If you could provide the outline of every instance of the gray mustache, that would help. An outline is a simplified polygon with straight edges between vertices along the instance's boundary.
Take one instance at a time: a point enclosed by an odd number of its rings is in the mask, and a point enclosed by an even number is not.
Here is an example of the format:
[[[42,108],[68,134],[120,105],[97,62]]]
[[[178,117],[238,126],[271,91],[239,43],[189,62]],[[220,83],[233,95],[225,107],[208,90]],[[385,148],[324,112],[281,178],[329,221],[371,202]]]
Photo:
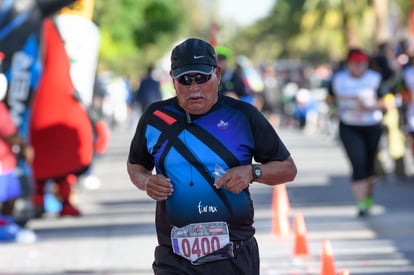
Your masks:
[[[197,93],[193,93],[188,96],[187,99],[197,98],[201,97],[204,98],[204,95],[202,93],[198,92]]]

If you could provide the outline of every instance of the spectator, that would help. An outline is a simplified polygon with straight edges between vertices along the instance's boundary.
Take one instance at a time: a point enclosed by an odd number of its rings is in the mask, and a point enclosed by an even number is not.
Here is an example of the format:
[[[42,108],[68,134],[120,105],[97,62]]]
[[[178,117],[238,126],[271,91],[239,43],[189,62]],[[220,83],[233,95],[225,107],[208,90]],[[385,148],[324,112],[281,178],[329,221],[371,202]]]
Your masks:
[[[407,131],[409,135],[411,146],[411,151],[414,157],[414,56],[411,56],[410,59],[409,63],[407,65],[403,70],[403,78],[404,84],[408,92],[407,107],[406,114],[406,123]]]
[[[135,95],[135,100],[140,106],[142,112],[144,112],[147,107],[153,102],[158,101],[162,99],[162,95],[160,86],[160,82],[154,78],[154,70],[153,66],[148,66],[147,71],[145,76],[142,80],[138,89]]]
[[[16,173],[17,159],[17,155],[21,155],[29,165],[33,161],[34,153],[33,147],[24,142],[23,138],[18,133],[18,131],[12,120],[6,105],[3,101],[0,101],[0,178],[0,192],[1,214],[7,216],[12,216],[14,207],[14,202],[21,194],[21,188],[19,179]]]
[[[216,50],[217,52],[217,58],[218,64],[222,69],[222,75],[219,86],[219,93],[239,99],[247,102],[253,104],[254,100],[254,96],[252,91],[246,86],[243,80],[243,69],[240,64],[237,64],[234,70],[231,69],[228,62],[231,55],[231,50],[227,48],[222,46],[218,46]]]

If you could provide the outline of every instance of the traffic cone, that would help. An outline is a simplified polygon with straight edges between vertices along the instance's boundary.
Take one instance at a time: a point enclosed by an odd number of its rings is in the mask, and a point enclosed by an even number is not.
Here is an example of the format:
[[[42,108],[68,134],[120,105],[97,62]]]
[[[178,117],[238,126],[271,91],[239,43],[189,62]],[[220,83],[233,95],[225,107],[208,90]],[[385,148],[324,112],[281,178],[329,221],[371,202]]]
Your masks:
[[[275,186],[274,186],[272,202],[272,233],[278,236],[286,236],[290,233],[289,218],[290,205],[287,193],[285,184],[280,184]]]
[[[329,240],[324,240],[326,241],[323,241],[322,251],[321,260],[321,271],[320,275],[336,275],[336,273],[333,256],[331,244]]]
[[[289,213],[291,209],[287,191],[286,184],[279,184],[281,185],[276,185],[277,189],[277,191],[279,194],[279,198],[283,204],[286,209],[286,212]]]
[[[309,255],[307,242],[305,221],[302,213],[296,213],[294,219],[294,229],[295,235],[294,252],[294,256],[297,257],[305,257]]]
[[[345,269],[341,271],[340,274],[341,275],[350,275],[349,271],[346,269]]]

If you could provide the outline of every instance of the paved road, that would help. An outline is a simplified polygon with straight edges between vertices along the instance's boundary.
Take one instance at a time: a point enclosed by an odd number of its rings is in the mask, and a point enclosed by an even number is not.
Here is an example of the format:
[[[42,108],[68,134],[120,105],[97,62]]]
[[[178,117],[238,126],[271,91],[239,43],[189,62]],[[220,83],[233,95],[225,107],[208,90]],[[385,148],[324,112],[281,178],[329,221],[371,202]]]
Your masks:
[[[293,256],[294,236],[292,232],[285,236],[278,236],[272,233],[273,213],[271,207],[273,196],[273,187],[255,184],[251,188],[256,207],[256,219],[257,237],[261,251],[261,275],[304,274],[319,274],[321,265],[322,242],[328,239],[332,246],[334,261],[337,272],[346,269],[352,274],[414,274],[414,181],[412,177],[404,183],[391,182],[378,184],[376,202],[372,215],[364,219],[357,218],[347,177],[349,168],[340,146],[329,136],[306,136],[292,129],[281,129],[280,134],[290,148],[299,168],[298,176],[294,183],[288,183],[287,188],[291,209],[289,221],[298,213],[302,213],[306,223],[309,257],[301,258]],[[79,185],[77,200],[84,214],[81,218],[56,218],[53,213],[41,220],[31,220],[27,226],[35,231],[39,239],[35,244],[0,243],[0,274],[27,274],[34,275],[57,274],[106,274],[111,275],[150,274],[154,247],[156,243],[154,228],[154,203],[129,182],[125,169],[125,163],[131,132],[121,126],[112,133],[111,144],[107,154],[98,161],[95,169],[102,182],[102,188],[95,190],[88,190]]]

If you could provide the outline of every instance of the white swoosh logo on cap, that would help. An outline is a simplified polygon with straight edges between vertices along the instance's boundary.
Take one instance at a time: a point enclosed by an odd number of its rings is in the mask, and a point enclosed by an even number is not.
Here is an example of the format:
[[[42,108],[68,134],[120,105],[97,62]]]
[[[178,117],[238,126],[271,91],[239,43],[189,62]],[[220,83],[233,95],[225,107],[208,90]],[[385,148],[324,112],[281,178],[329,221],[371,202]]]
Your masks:
[[[198,55],[194,55],[193,58],[195,59],[199,59],[205,57],[203,55],[197,56]]]

